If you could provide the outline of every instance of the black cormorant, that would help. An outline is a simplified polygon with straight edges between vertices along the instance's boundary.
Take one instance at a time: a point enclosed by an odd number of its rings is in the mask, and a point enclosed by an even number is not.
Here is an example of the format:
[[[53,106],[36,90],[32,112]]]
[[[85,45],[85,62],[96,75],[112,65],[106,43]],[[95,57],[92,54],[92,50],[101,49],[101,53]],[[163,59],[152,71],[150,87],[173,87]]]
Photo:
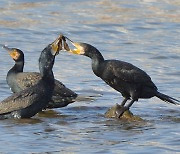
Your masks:
[[[19,92],[13,94],[4,100],[0,102],[0,119],[11,118],[29,118],[33,116],[47,106],[48,103],[51,99],[53,93],[54,85],[55,87],[54,80],[54,76],[52,70],[54,63],[55,57],[59,52],[60,49],[61,51],[61,36],[54,41],[54,42],[50,44],[41,52],[39,60],[39,67],[41,78],[38,82],[38,83],[33,86]]]
[[[8,71],[7,75],[6,80],[11,90],[15,93],[37,84],[41,77],[40,73],[36,72],[23,72],[24,64],[24,54],[20,49],[14,48],[8,48],[7,46],[3,46],[3,48],[7,50],[12,58],[15,62],[15,65]],[[74,100],[77,96],[77,94],[71,90],[69,89],[63,84],[60,81],[56,80],[55,81],[55,87],[54,89],[52,98],[50,102],[48,103],[46,108],[58,108],[66,106],[70,103],[74,102]]]
[[[82,43],[74,42],[67,38],[75,47],[75,50],[67,49],[71,52],[75,54],[83,55],[88,57],[91,58],[92,62],[92,69],[95,75],[99,77],[103,80],[110,86],[121,93],[124,98],[124,99],[121,104],[123,106],[121,111],[118,113],[119,117],[127,110],[131,107],[132,104],[140,98],[146,98],[144,99],[150,98],[155,96],[166,102],[178,105],[180,101],[162,93],[158,92],[158,90],[156,86],[152,81],[150,77],[146,72],[131,64],[123,61],[115,60],[105,60],[100,52],[96,48],[91,45],[86,43]],[[131,100],[128,105],[125,106],[125,104],[129,99]]]

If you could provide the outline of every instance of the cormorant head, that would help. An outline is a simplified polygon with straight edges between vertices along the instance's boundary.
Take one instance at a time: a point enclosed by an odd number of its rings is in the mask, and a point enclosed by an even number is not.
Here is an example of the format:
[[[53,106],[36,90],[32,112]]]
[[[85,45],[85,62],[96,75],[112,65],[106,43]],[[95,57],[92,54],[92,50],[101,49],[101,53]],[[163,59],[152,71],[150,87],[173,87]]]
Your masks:
[[[56,54],[57,55],[58,55],[60,50],[62,50],[62,45],[63,37],[64,37],[63,35],[59,35],[57,39],[50,44],[44,48],[40,55],[39,60],[39,66],[40,72],[42,76],[49,76],[51,78],[52,73],[53,74],[52,70],[54,63]],[[50,72],[51,75],[49,75]]]
[[[14,48],[10,48],[4,45],[3,48],[8,51],[8,52],[12,58],[15,62],[22,61],[24,61],[24,54],[20,49]]]
[[[74,54],[82,55],[89,56],[90,52],[95,51],[93,50],[98,50],[96,48],[89,44],[80,42],[74,42],[68,38],[66,37],[72,44],[75,48],[76,49],[69,49],[68,51]]]

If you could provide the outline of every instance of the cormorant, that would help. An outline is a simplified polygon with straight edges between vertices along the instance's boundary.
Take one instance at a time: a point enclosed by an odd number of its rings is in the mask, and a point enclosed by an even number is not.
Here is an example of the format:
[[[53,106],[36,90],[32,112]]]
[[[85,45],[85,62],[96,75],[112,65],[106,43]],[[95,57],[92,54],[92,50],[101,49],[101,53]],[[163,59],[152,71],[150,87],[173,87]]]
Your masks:
[[[6,79],[7,83],[12,91],[13,92],[15,93],[21,91],[38,83],[38,82],[41,78],[41,77],[40,73],[36,72],[23,72],[24,64],[24,54],[20,49],[14,48],[8,48],[7,46],[3,46],[3,48],[7,50],[12,58],[15,62],[15,65],[8,71]],[[53,95],[51,101],[47,104],[46,108],[57,108],[64,107],[73,102],[77,95],[76,93],[69,89],[63,84],[60,81],[56,80],[55,81],[55,87],[53,93]]]
[[[92,69],[95,75],[99,77],[103,80],[110,86],[116,90],[121,93],[124,98],[124,99],[121,104],[122,106],[122,110],[117,113],[119,117],[127,110],[131,107],[134,102],[141,98],[147,99],[155,96],[164,101],[170,103],[178,105],[180,101],[169,96],[158,92],[158,90],[156,86],[152,81],[150,77],[146,72],[135,66],[129,63],[123,61],[117,60],[105,60],[100,52],[95,47],[91,45],[86,43],[82,43],[74,42],[69,39],[66,37],[75,47],[75,49],[74,50],[68,49],[66,50],[76,54],[83,55],[88,57],[91,58],[92,62]],[[128,105],[125,106],[125,104],[129,99],[131,100]]]
[[[39,60],[39,67],[41,78],[38,82],[38,83],[33,86],[19,92],[13,94],[7,98],[0,102],[0,119],[11,118],[29,118],[33,116],[47,106],[48,103],[51,99],[53,93],[54,85],[55,87],[54,81],[54,77],[52,69],[54,64],[55,56],[58,54],[62,47],[62,36],[59,36],[54,42],[50,44],[41,52]]]

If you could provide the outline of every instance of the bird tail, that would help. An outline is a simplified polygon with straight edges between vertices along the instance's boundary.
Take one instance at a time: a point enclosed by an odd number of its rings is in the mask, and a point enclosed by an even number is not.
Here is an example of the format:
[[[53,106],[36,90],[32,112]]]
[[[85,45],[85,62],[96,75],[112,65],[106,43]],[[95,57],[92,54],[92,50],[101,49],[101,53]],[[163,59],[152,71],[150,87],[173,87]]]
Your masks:
[[[157,97],[162,100],[168,103],[175,104],[176,105],[180,105],[178,102],[180,102],[180,101],[167,95],[163,94],[159,92],[156,93],[156,97]]]

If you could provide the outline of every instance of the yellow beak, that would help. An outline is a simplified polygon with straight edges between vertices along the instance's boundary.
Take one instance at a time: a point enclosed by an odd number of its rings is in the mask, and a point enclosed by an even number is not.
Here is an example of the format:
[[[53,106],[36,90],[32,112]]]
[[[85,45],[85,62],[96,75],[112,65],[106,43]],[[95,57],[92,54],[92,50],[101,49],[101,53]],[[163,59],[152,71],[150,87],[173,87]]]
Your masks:
[[[56,55],[59,54],[59,51],[62,50],[62,39],[63,35],[59,35],[59,36],[52,44],[51,42],[52,51],[52,55]]]
[[[75,54],[81,54],[82,47],[81,47],[79,43],[75,42],[74,42],[68,38],[66,36],[65,38],[71,42],[71,44],[76,48],[74,49],[70,49],[67,43],[65,41],[64,47],[66,51],[67,49],[67,51],[72,53]]]
[[[8,51],[9,55],[14,59],[17,60],[19,58],[20,54],[21,53],[17,52],[17,50],[13,48],[10,48],[4,45],[3,48]]]
[[[70,48],[70,52],[74,54],[81,54],[81,50],[82,48],[78,43],[74,42],[72,43],[71,41],[72,45],[76,48],[72,50]]]

